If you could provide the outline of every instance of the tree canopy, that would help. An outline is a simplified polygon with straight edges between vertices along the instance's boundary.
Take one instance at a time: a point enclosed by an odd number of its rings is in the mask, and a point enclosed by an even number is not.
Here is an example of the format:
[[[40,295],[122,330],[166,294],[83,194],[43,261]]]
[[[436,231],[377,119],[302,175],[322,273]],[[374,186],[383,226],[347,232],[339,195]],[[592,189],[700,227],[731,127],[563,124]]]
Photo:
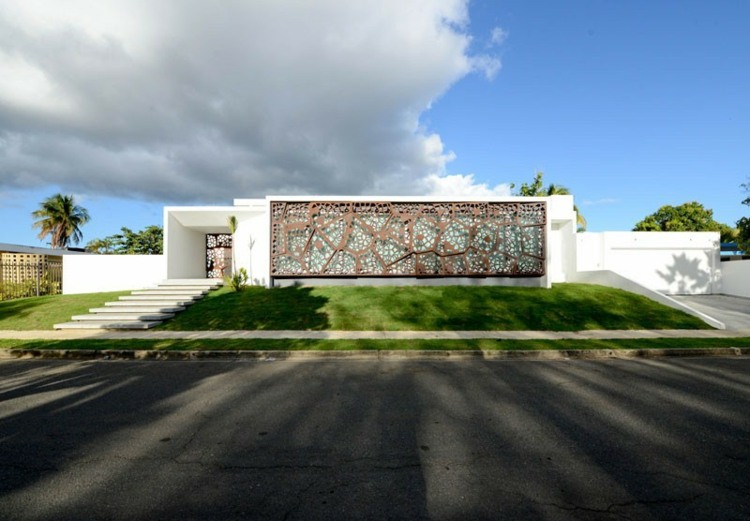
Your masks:
[[[102,239],[96,239],[89,242],[86,246],[87,251],[95,253],[108,254],[163,254],[163,230],[161,226],[151,225],[140,231],[136,232],[126,227],[121,227],[121,233],[109,236]]]
[[[713,210],[705,208],[702,204],[695,201],[684,203],[678,206],[664,205],[655,212],[647,216],[636,224],[632,231],[719,231],[723,242],[732,242],[736,234],[736,230],[725,224],[717,222],[713,217]]]
[[[543,183],[543,172],[537,172],[533,181],[529,184],[523,182],[517,195],[528,197],[544,197],[556,195],[572,195],[567,187],[560,185],[550,184],[545,187]],[[587,222],[575,204],[573,209],[576,213],[578,231],[585,231],[587,226]]]
[[[750,253],[750,217],[746,216],[740,219],[736,222],[737,230],[737,237],[736,239],[739,246],[745,253]],[[748,182],[740,185],[749,196],[741,202],[745,205],[750,206],[750,179]]]
[[[43,240],[46,236],[50,236],[50,244],[52,248],[65,248],[71,243],[78,244],[83,237],[80,228],[90,220],[89,214],[85,208],[75,204],[74,196],[59,193],[49,197],[40,203],[40,208],[32,213],[32,217],[37,220],[32,225],[40,230],[38,237]]]

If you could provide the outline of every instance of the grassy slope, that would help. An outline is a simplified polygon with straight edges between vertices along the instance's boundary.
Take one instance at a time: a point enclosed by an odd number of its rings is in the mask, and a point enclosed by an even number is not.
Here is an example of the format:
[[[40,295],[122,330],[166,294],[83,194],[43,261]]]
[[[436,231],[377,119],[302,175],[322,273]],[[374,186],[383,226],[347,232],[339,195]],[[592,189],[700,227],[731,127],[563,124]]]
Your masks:
[[[451,286],[439,287],[293,287],[268,290],[254,286],[236,294],[225,288],[210,295],[161,327],[168,330],[276,330],[280,329],[339,330],[537,330],[570,331],[593,329],[708,329],[707,325],[698,319],[634,294],[601,286],[581,284],[558,284],[549,289],[529,288]]]
[[[25,298],[0,302],[0,330],[49,330],[55,323],[68,322],[74,314],[87,314],[89,308],[102,306],[106,301],[115,300],[121,295],[126,295],[130,292],[109,292],[74,295],[60,295]]]

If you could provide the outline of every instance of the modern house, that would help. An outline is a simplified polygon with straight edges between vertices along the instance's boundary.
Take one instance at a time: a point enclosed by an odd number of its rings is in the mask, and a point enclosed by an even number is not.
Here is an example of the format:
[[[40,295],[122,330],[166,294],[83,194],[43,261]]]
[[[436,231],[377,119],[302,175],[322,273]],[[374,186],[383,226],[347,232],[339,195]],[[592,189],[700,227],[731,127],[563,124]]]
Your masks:
[[[231,207],[168,207],[164,209],[166,277],[171,278],[202,278],[228,272],[230,242],[238,267],[245,267],[254,283],[271,287],[288,284],[478,284],[542,286],[590,277],[592,272],[611,271],[644,284],[650,289],[670,293],[721,293],[719,237],[715,232],[687,233],[621,232],[577,233],[573,196],[484,198],[388,197],[293,197],[271,196],[264,199],[237,199]],[[239,226],[229,242],[228,217],[235,216]]]
[[[232,206],[166,207],[164,211],[164,256],[84,255],[66,258],[64,265],[65,293],[143,288],[165,279],[190,279],[229,276],[233,258],[237,269],[245,268],[252,284],[272,287],[293,284],[432,284],[513,285],[544,287],[563,282],[592,282],[636,291],[658,299],[671,294],[727,294],[750,297],[750,261],[721,262],[719,232],[577,232],[572,196],[483,198],[467,197],[401,197],[271,196],[261,199],[236,199]],[[229,217],[237,219],[236,232],[230,236]]]

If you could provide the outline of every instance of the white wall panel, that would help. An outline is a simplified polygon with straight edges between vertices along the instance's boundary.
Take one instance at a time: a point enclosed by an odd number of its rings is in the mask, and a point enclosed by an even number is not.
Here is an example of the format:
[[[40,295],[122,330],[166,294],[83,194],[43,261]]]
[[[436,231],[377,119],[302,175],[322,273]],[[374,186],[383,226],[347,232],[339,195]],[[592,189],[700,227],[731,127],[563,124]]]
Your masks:
[[[141,289],[153,286],[166,278],[166,258],[162,255],[93,255],[66,255],[63,260],[63,294],[73,294]]]

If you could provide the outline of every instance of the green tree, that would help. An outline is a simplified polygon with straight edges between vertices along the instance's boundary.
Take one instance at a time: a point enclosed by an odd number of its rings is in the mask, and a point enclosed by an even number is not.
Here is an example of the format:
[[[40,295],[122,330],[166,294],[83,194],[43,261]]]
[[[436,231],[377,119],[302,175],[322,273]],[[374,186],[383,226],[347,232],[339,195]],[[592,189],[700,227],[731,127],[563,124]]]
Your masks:
[[[517,195],[528,197],[543,197],[557,195],[572,195],[567,187],[560,185],[550,184],[544,188],[543,179],[543,172],[537,172],[534,179],[530,184],[522,183],[521,187]],[[574,210],[576,213],[577,227],[578,231],[585,231],[587,226],[587,221],[574,204]]]
[[[647,216],[636,224],[632,231],[721,231],[721,224],[713,219],[713,210],[705,208],[701,203],[693,201],[677,206],[666,205],[661,207],[655,212]]]
[[[536,172],[534,180],[530,184],[522,183],[521,187],[517,195],[528,197],[546,196],[546,191],[543,187],[543,172]]]
[[[746,216],[740,219],[736,222],[737,230],[737,241],[739,248],[743,250],[746,253],[750,253],[750,217]],[[750,194],[750,179],[748,182],[741,185],[746,193]],[[750,206],[750,195],[741,202],[745,205]]]
[[[121,254],[163,254],[163,230],[161,226],[151,225],[138,232],[134,232],[130,229],[126,227],[121,227],[121,233],[113,236],[117,242],[116,253]]]
[[[50,244],[52,248],[65,248],[72,242],[77,245],[83,237],[80,228],[91,219],[86,209],[75,204],[74,196],[57,193],[41,202],[39,209],[32,212],[32,217],[37,220],[32,225],[40,230],[38,236],[41,240],[48,236],[50,237]]]
[[[726,224],[719,223],[720,241],[723,243],[730,243],[737,242],[739,238],[739,228],[734,228]]]
[[[85,247],[86,251],[91,253],[104,254],[110,254],[114,253],[117,246],[117,242],[113,236],[109,236],[102,239],[95,239],[87,243]]]
[[[107,254],[163,254],[163,230],[161,226],[151,225],[140,231],[135,232],[126,227],[121,227],[121,233],[90,241],[86,246],[86,250],[94,253]]]
[[[738,231],[737,238],[738,247],[746,253],[750,252],[750,217],[743,217],[736,222]]]

